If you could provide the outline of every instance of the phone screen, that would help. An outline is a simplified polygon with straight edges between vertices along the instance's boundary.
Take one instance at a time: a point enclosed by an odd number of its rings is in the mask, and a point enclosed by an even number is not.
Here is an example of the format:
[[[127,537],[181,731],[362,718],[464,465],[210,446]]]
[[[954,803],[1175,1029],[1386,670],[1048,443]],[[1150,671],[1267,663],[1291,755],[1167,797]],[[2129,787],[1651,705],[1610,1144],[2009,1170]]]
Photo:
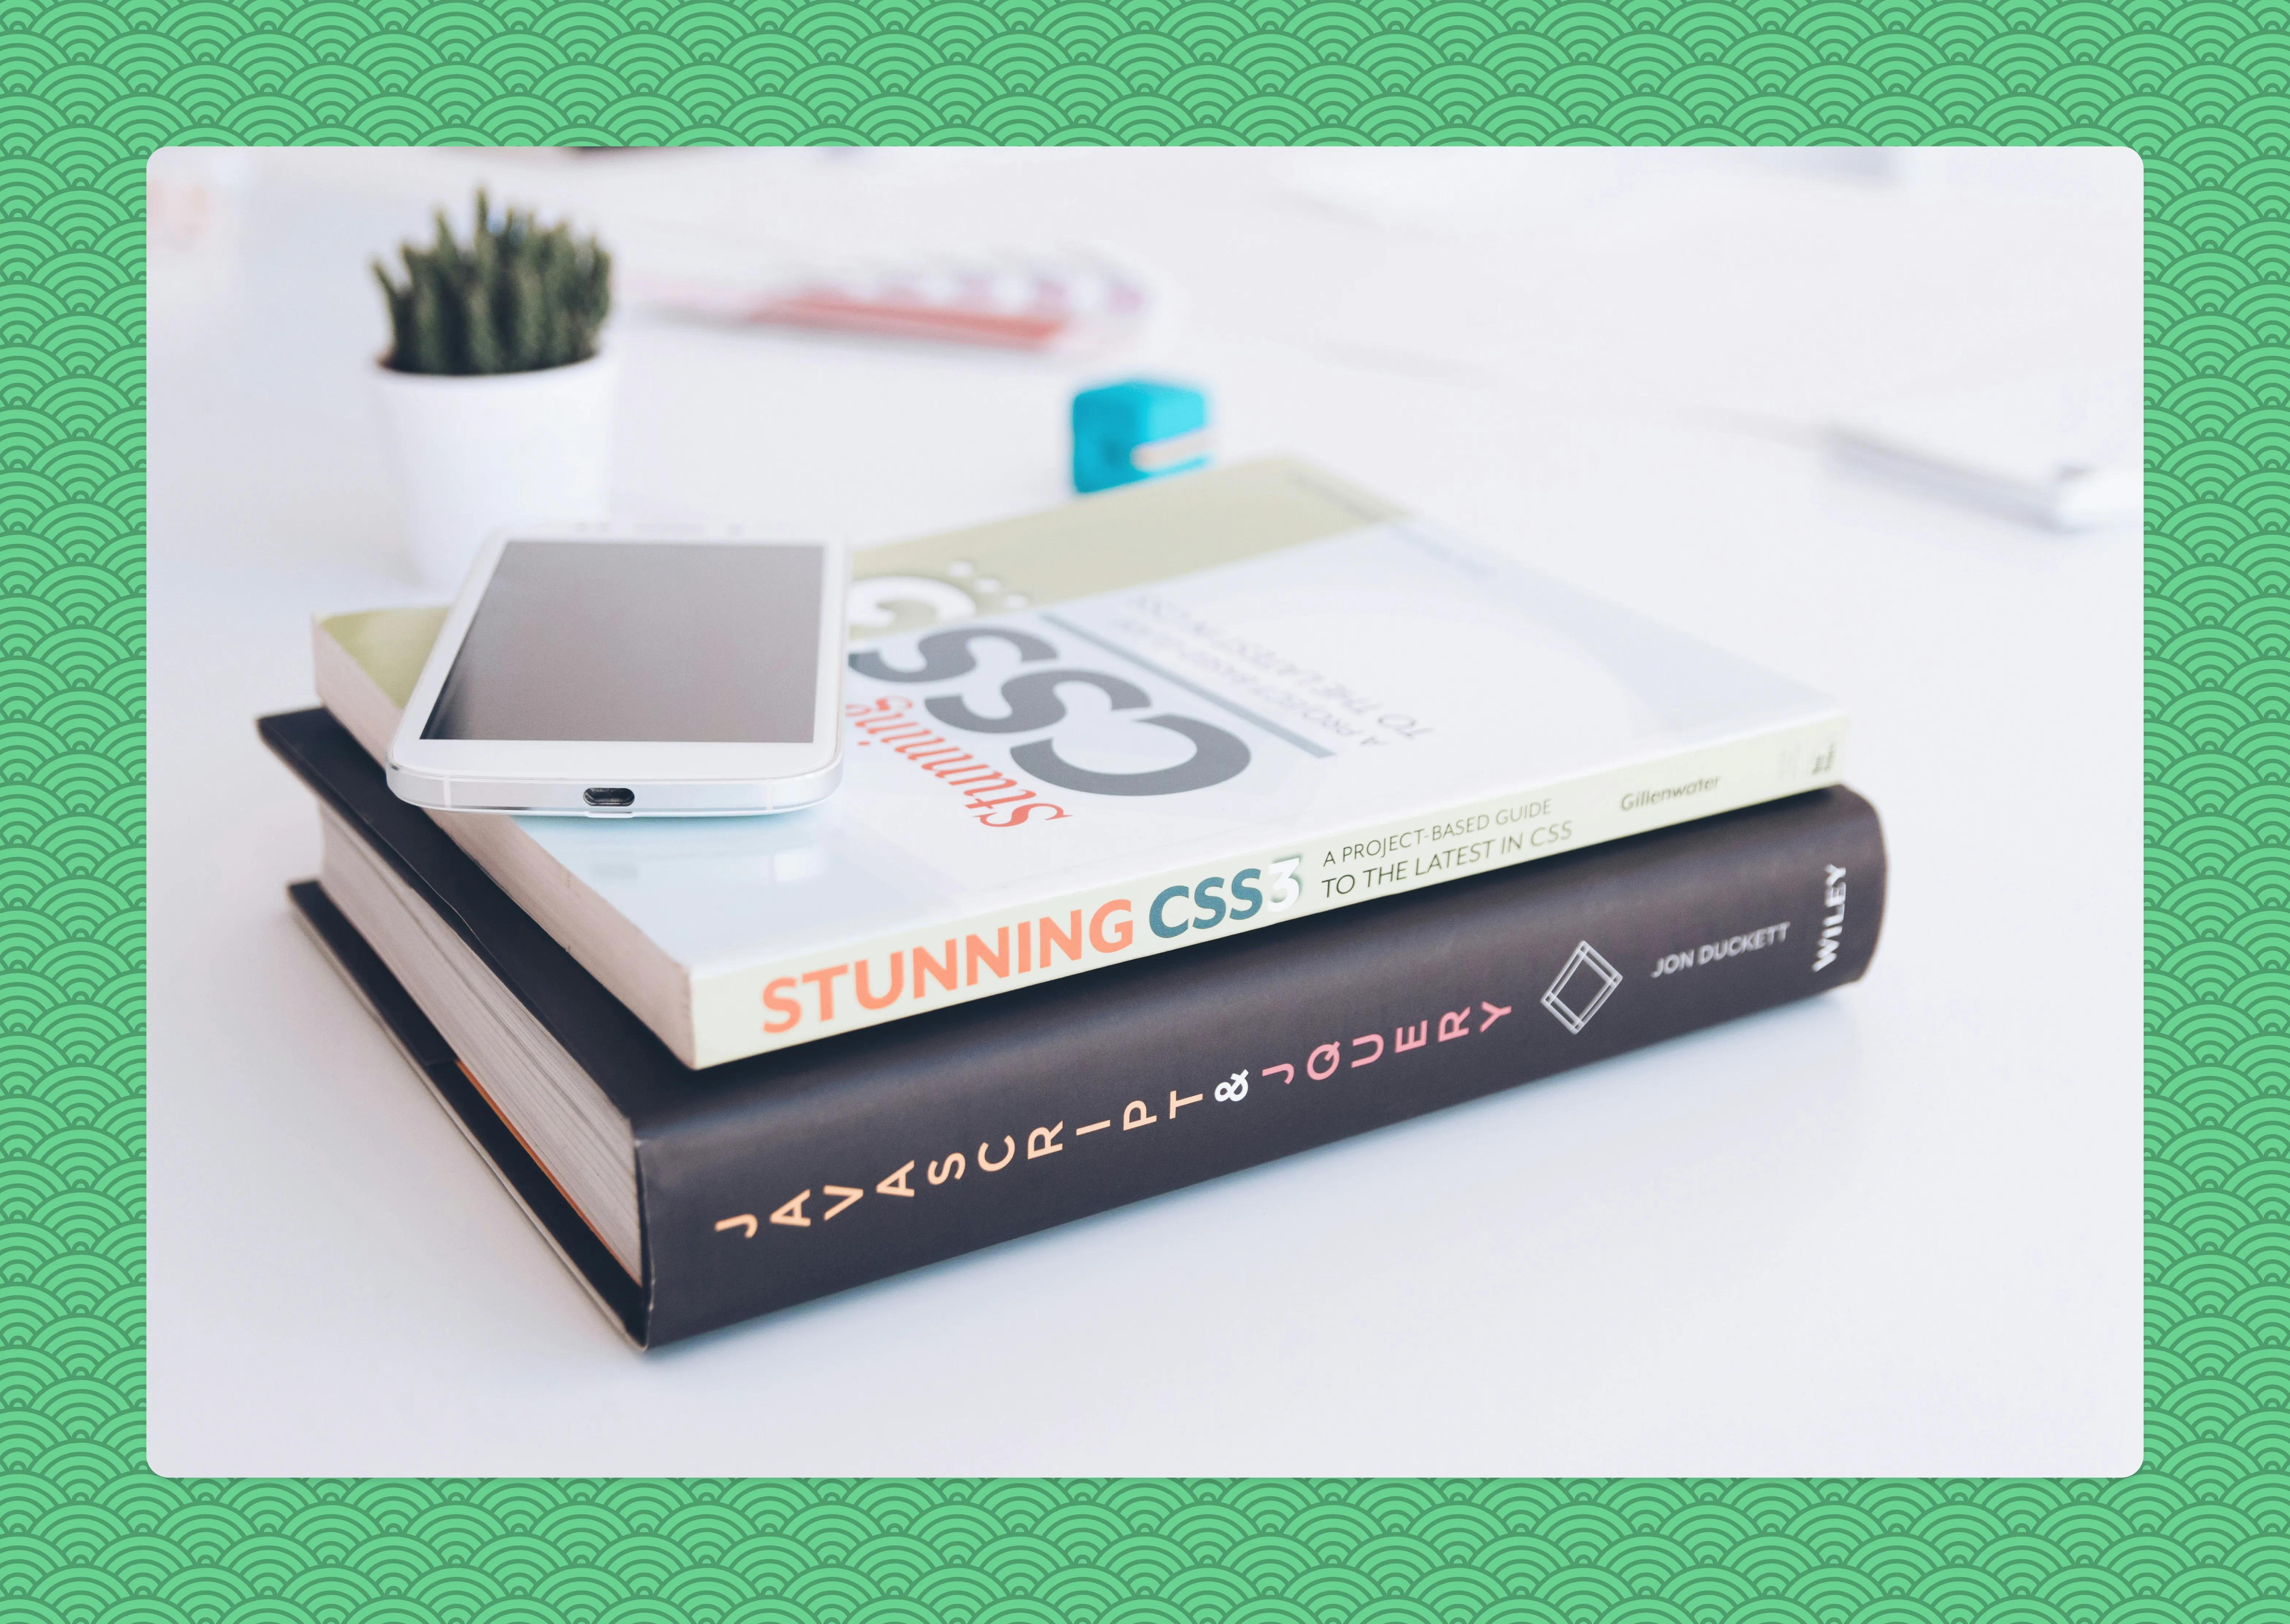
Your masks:
[[[421,735],[437,740],[804,743],[812,740],[825,549],[813,545],[517,540],[507,542]]]

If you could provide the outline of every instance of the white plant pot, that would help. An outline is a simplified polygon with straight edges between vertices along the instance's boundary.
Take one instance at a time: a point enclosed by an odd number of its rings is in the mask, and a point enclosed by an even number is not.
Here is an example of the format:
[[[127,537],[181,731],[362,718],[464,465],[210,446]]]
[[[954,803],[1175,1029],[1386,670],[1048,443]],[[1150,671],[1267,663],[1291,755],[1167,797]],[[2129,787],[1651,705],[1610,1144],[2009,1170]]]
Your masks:
[[[477,376],[436,376],[399,372],[377,365],[376,386],[398,471],[411,559],[423,581],[452,589],[461,583],[484,536],[500,526],[532,521],[601,519],[607,516],[615,360],[601,354],[585,362],[534,372]]]

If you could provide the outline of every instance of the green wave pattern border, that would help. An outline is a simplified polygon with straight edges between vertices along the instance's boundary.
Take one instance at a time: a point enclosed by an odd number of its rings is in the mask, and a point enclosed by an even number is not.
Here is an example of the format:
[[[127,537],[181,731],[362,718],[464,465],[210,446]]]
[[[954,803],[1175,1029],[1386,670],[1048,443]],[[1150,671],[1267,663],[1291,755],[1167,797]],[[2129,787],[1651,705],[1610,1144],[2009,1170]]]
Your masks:
[[[2251,1624],[2290,1615],[2290,7],[2265,4],[25,4],[0,10],[0,1614],[31,1624],[348,1624],[968,1620],[1534,1620]],[[2118,1482],[231,1482],[160,1480],[142,1460],[142,163],[162,143],[898,141],[2127,143],[2145,156],[2148,193],[2148,1454],[2143,1470]]]

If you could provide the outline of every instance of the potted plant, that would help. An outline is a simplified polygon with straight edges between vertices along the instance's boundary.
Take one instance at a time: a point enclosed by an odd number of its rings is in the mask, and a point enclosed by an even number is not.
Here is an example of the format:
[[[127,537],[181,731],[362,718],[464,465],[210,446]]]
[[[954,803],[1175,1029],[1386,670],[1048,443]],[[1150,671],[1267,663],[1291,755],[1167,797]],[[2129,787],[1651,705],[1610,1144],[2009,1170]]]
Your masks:
[[[398,464],[413,563],[424,580],[457,586],[486,533],[502,524],[526,520],[602,518],[606,516],[614,366],[598,349],[598,332],[610,307],[610,257],[593,239],[577,240],[566,223],[542,228],[529,212],[511,210],[496,220],[481,190],[468,242],[457,241],[440,211],[434,244],[402,245],[403,280],[395,280],[379,259],[372,265],[387,300],[393,342],[379,365],[379,389]]]

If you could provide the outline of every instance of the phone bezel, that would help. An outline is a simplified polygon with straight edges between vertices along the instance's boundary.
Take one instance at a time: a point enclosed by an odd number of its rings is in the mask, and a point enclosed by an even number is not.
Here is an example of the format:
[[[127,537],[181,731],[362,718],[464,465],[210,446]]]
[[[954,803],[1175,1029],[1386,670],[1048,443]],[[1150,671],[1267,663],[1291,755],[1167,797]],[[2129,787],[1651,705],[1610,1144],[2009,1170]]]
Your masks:
[[[839,780],[841,704],[847,639],[848,556],[841,540],[778,524],[523,524],[493,532],[480,548],[422,668],[390,744],[386,764],[392,790],[412,803],[440,809],[559,813],[593,817],[725,814],[789,810],[823,798]],[[424,739],[423,732],[507,545],[518,540],[612,543],[645,542],[814,548],[824,552],[812,740],[804,742],[764,744],[645,740],[492,740]],[[631,788],[636,800],[627,808],[591,807],[582,797],[594,788]]]

